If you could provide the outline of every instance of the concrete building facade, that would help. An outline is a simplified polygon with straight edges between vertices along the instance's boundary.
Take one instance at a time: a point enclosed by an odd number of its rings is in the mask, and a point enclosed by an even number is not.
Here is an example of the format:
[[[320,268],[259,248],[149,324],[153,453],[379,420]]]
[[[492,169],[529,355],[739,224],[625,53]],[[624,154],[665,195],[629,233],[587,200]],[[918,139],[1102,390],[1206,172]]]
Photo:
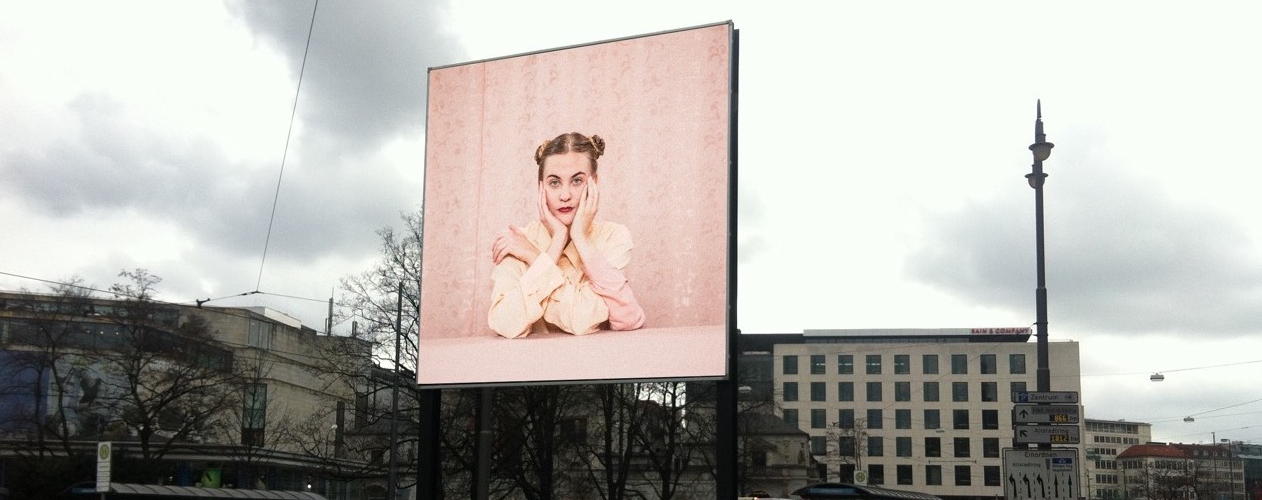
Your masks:
[[[371,377],[372,365],[368,342],[321,334],[285,314],[264,308],[199,307],[158,302],[0,291],[0,462],[29,462],[32,456],[74,458],[94,453],[97,441],[113,441],[116,457],[145,457],[144,480],[176,485],[311,491],[336,499],[384,497],[383,481],[370,478],[381,468],[364,451],[372,438],[355,427],[354,413]],[[136,417],[151,412],[150,420]]]
[[[742,351],[771,352],[770,367],[742,367],[742,372],[770,373],[769,385],[783,419],[811,435],[810,449],[820,481],[855,482],[921,492],[952,499],[1002,497],[1002,448],[1013,447],[1013,393],[1035,390],[1037,353],[1029,327],[992,328],[841,330],[807,330],[802,334],[742,335]],[[1051,391],[1080,391],[1079,344],[1059,340],[1049,344]]]

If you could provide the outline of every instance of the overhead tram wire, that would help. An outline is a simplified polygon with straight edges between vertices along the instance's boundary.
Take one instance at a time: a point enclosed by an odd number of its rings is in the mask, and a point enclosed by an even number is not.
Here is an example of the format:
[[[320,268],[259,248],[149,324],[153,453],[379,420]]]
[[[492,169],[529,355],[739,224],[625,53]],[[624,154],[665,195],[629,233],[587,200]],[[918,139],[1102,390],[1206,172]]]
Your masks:
[[[315,0],[300,70],[291,112],[290,119],[277,182],[263,250],[255,292],[261,287],[261,282],[273,227],[285,167],[290,144],[295,117],[308,55],[319,1]]]

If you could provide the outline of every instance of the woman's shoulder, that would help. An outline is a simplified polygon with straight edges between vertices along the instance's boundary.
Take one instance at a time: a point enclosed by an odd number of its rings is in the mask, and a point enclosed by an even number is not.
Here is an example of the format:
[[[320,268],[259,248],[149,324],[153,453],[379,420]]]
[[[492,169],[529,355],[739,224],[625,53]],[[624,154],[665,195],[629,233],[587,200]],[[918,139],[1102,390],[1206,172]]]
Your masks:
[[[526,224],[522,229],[530,240],[546,239],[546,238],[550,237],[550,233],[540,220],[533,220]]]
[[[626,226],[615,222],[607,221],[593,221],[592,234],[599,239],[603,240],[618,239],[630,239],[630,232]]]

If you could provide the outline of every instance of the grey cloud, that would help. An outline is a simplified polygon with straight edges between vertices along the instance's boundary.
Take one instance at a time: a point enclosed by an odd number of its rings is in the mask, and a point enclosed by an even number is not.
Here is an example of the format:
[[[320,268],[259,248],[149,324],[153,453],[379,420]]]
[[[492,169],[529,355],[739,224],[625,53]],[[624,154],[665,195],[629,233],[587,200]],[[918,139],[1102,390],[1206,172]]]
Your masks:
[[[306,63],[298,112],[312,127],[313,141],[334,141],[342,148],[353,151],[373,149],[383,141],[402,133],[418,133],[425,116],[425,86],[428,67],[458,62],[464,57],[462,50],[443,25],[446,2],[325,2],[319,4]],[[295,77],[301,68],[313,4],[304,2],[234,2],[231,8],[262,38],[273,44],[286,55]]]
[[[280,165],[233,164],[216,145],[205,138],[185,139],[157,132],[119,118],[121,104],[104,95],[87,94],[80,97],[70,106],[78,122],[66,129],[81,131],[40,152],[17,152],[3,159],[0,169],[13,193],[56,215],[67,217],[99,211],[138,210],[187,228],[204,245],[247,257],[262,253]],[[419,201],[420,159],[412,182],[401,178],[391,169],[374,168],[370,160],[314,153],[312,162],[296,161],[286,166],[269,254],[305,260],[329,252],[370,251],[377,241],[372,231],[390,221]]]
[[[325,254],[371,251],[378,241],[373,231],[396,221],[400,211],[414,210],[419,203],[422,158],[416,158],[415,171],[399,174],[393,165],[379,167],[373,158],[382,144],[397,137],[420,142],[423,132],[426,67],[459,61],[461,50],[441,26],[442,2],[323,2],[320,7],[298,111],[308,134],[292,139],[269,249],[269,258],[291,258],[306,262]],[[54,215],[68,217],[96,211],[120,211],[131,209],[169,219],[196,235],[200,245],[247,257],[261,254],[280,170],[279,157],[275,164],[234,163],[210,137],[188,137],[141,122],[128,121],[127,104],[103,93],[84,93],[68,108],[77,123],[65,126],[67,133],[44,151],[15,149],[0,159],[0,171],[10,195],[20,197]],[[284,49],[296,77],[310,18],[310,2],[239,2],[234,9],[259,36]]]
[[[1180,203],[1150,183],[1111,170],[1107,161],[1088,159],[1083,161],[1063,160],[1045,188],[1046,250],[1049,322],[1090,331],[1112,331],[1130,335],[1164,332],[1231,337],[1257,331],[1262,324],[1262,312],[1252,305],[1262,300],[1262,252],[1230,215]],[[930,231],[926,245],[912,253],[906,266],[912,277],[978,304],[1028,313],[1033,322],[1035,272],[1033,191],[1014,187],[1012,192],[947,213],[926,214],[925,222]]]
[[[78,121],[65,129],[81,131],[78,135],[64,137],[44,151],[17,151],[4,158],[0,168],[9,184],[32,202],[57,215],[68,215],[98,208],[171,208],[188,203],[203,203],[207,193],[198,189],[213,183],[213,166],[225,161],[221,151],[207,141],[195,139],[183,145],[120,118],[122,104],[105,95],[85,94],[72,101],[70,109]]]

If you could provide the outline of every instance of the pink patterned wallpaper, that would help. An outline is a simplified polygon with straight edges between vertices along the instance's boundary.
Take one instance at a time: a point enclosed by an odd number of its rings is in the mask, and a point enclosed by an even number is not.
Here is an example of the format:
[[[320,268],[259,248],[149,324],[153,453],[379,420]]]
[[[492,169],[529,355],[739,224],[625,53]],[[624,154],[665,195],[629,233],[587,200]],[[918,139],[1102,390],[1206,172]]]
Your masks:
[[[425,174],[421,348],[428,339],[495,336],[486,325],[491,289],[491,241],[510,224],[524,225],[533,220],[537,168],[532,158],[541,141],[572,131],[606,139],[606,153],[600,160],[601,206],[598,218],[628,225],[635,244],[627,274],[653,328],[724,325],[726,314],[727,223],[730,47],[731,24],[718,25],[436,69],[430,71]]]

